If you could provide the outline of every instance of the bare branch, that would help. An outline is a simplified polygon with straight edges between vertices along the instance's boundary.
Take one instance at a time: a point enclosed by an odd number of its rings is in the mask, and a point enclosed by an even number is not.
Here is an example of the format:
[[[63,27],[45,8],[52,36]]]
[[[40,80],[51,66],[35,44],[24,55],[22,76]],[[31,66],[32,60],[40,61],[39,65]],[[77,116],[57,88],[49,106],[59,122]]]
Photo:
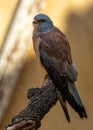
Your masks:
[[[54,85],[51,80],[50,80],[48,76],[47,78],[44,83],[43,82],[42,88],[38,88],[30,89],[28,92],[27,96],[30,100],[30,101],[27,107],[21,112],[16,116],[12,118],[12,120],[11,124],[7,126],[7,130],[37,130],[40,126],[41,123],[40,123],[43,118],[47,113],[50,109],[50,108],[56,104],[58,98],[57,97],[56,89],[55,89]]]

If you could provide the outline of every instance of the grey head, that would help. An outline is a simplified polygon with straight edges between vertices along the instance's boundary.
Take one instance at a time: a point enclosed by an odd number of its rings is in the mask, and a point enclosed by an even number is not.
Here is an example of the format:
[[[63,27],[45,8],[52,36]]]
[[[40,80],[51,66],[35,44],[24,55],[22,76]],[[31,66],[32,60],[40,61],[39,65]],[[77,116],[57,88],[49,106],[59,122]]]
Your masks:
[[[35,29],[40,33],[46,33],[51,31],[54,27],[52,20],[46,15],[44,14],[39,14],[34,17],[33,26],[34,24],[34,29]]]

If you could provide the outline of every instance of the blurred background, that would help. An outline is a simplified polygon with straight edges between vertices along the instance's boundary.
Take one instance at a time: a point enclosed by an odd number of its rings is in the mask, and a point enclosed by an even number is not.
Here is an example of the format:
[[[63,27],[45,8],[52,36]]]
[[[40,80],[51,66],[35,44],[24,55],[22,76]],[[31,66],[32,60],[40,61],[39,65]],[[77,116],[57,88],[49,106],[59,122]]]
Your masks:
[[[92,130],[93,128],[93,93],[93,40],[93,0],[54,0],[46,0],[43,9],[40,11],[50,16],[56,26],[66,34],[69,40],[72,52],[72,54],[74,61],[77,66],[79,74],[78,76],[78,80],[76,83],[79,92],[85,106],[88,115],[88,119],[81,120],[77,114],[78,113],[74,112],[72,108],[68,105],[69,112],[71,117],[71,123],[69,124],[66,120],[63,111],[60,106],[59,102],[54,106],[44,118],[42,121],[42,126],[41,124],[40,130],[69,130]],[[7,110],[3,119],[0,125],[0,130],[4,130],[6,125],[10,123],[13,116],[14,116],[20,112],[21,110],[25,108],[29,101],[26,96],[28,89],[34,87],[40,87],[42,83],[43,79],[44,73],[37,59],[33,50],[32,44],[32,40],[31,42],[27,49],[26,54],[26,59],[22,68],[21,74],[20,75],[18,79],[13,93]],[[0,0],[0,47],[1,49],[4,43],[5,42],[3,42],[6,35],[5,35],[9,26],[15,11],[18,1],[19,0]],[[32,27],[32,22],[31,25]]]

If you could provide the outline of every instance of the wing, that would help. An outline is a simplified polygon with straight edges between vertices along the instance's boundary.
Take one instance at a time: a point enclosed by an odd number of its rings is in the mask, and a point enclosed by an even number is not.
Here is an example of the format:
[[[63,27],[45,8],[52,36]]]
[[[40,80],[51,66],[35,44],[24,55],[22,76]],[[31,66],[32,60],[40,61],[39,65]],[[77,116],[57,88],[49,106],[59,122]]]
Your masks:
[[[53,58],[53,62],[52,60],[45,52],[41,50],[40,53],[40,59],[49,76],[55,85],[55,86],[57,90],[57,95],[61,105],[64,111],[66,118],[68,121],[69,122],[70,122],[70,118],[66,105],[66,100],[64,90],[66,90],[65,84],[62,82],[64,82],[63,79],[62,80],[60,74],[57,70],[57,69],[54,68],[56,64],[56,62]]]
[[[50,32],[40,36],[41,40],[40,46],[39,49],[41,54],[41,50],[42,51],[47,54],[47,58],[48,56],[51,61],[51,64],[53,68],[57,70],[60,74],[65,75],[72,81],[75,81],[77,78],[77,71],[75,66],[72,61],[71,52],[70,48],[69,43],[65,35],[56,28]]]

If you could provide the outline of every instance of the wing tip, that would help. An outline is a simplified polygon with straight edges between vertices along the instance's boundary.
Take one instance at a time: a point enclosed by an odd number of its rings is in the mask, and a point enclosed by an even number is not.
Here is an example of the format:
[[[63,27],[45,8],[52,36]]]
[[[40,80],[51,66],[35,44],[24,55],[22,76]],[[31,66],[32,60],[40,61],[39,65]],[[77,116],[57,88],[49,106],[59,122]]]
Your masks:
[[[70,118],[67,118],[68,123],[72,123],[71,122]]]
[[[80,110],[79,115],[82,119],[85,118],[87,119],[88,118],[87,113],[83,105],[81,108],[81,112]]]

